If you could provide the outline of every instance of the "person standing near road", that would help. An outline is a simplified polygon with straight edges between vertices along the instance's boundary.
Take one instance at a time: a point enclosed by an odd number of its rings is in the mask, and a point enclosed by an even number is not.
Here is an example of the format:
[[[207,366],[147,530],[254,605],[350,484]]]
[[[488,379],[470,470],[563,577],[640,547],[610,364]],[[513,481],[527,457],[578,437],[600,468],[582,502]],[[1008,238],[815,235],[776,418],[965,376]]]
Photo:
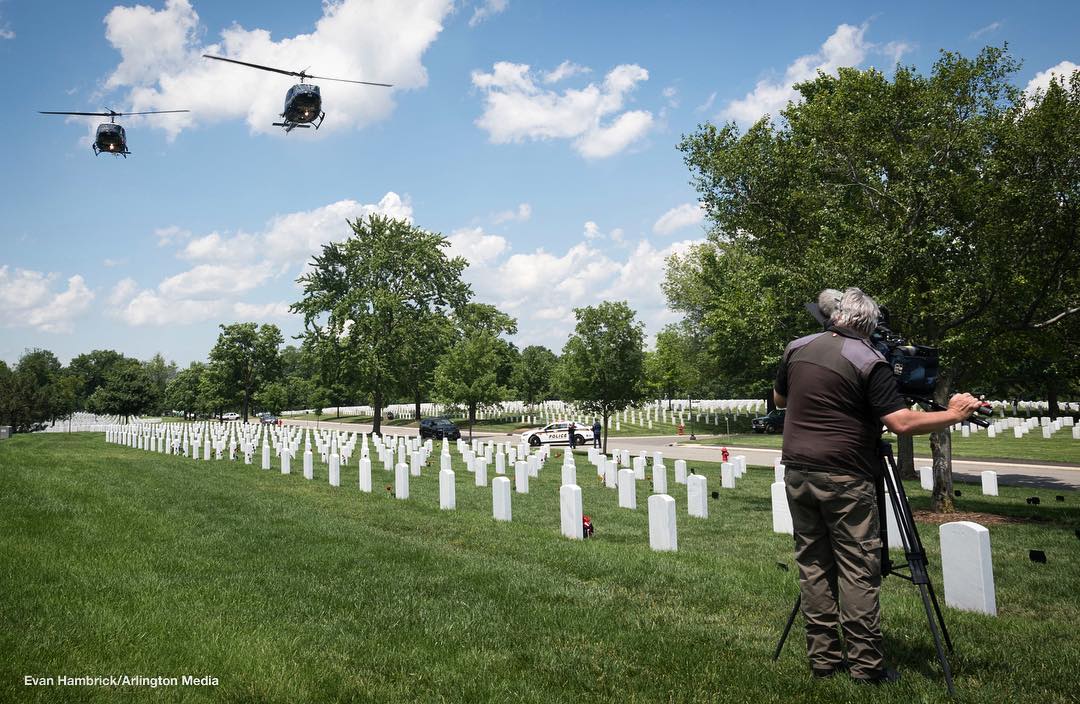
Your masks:
[[[968,393],[952,396],[947,411],[913,412],[899,392],[890,366],[869,341],[869,335],[877,326],[881,312],[873,299],[857,288],[848,288],[832,312],[826,331],[795,340],[788,345],[779,367],[773,393],[777,407],[787,408],[783,438],[786,492],[794,529],[795,558],[800,572],[801,606],[806,623],[806,641],[812,675],[826,678],[846,668],[857,683],[876,684],[898,681],[901,675],[885,664],[880,618],[881,548],[875,482],[881,471],[879,449],[882,424],[895,434],[927,434],[967,419],[982,403]]]
[[[575,435],[576,431],[576,426],[574,422],[570,422],[568,428],[568,432],[569,446],[571,450],[575,449],[576,445]]]
[[[602,427],[599,419],[594,419],[594,422],[592,426],[593,440],[593,448],[601,448],[601,443]]]

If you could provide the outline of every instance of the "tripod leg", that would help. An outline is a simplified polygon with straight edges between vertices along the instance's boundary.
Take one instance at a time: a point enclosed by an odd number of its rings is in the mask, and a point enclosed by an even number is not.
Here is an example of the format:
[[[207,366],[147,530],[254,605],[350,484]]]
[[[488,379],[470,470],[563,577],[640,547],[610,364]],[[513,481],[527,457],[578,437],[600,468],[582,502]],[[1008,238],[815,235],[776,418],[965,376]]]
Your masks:
[[[954,652],[950,636],[945,623],[932,583],[928,581],[926,585],[941,631],[946,646],[950,653]]]
[[[792,610],[790,614],[780,639],[773,655],[773,660],[776,661],[780,655],[794,621],[800,609],[801,603],[801,593],[796,599]]]
[[[943,670],[948,692],[951,697],[955,693],[952,676],[950,667],[942,646],[942,640],[938,630],[931,604],[930,596],[926,584],[920,584],[919,587],[926,612],[929,626],[933,636],[938,658]],[[932,607],[936,610],[936,598]]]

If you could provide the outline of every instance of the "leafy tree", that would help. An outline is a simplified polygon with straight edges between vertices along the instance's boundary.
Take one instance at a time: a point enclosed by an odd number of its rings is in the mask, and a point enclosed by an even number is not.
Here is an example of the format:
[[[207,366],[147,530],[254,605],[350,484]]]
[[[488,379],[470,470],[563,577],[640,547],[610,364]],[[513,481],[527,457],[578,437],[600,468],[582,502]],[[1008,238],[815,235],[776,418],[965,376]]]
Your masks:
[[[159,413],[164,412],[165,408],[160,404],[164,402],[166,390],[170,381],[178,374],[176,362],[167,362],[160,353],[156,353],[151,359],[143,363],[153,383],[155,398],[159,400],[159,405],[150,410]]]
[[[285,406],[286,409],[295,410],[309,408],[311,405],[316,386],[315,382],[310,379],[293,376],[286,379],[286,384],[287,400]]]
[[[286,383],[277,381],[264,384],[254,395],[254,399],[256,406],[275,415],[280,414],[286,407],[289,399],[288,390]]]
[[[196,413],[199,408],[199,396],[201,379],[206,372],[206,365],[199,362],[192,362],[188,368],[180,371],[168,382],[163,399],[164,408],[171,411],[180,411],[186,418]]]
[[[988,47],[975,60],[944,52],[928,77],[901,65],[891,81],[877,70],[840,69],[838,77],[822,75],[797,87],[804,100],[788,106],[777,125],[765,117],[742,134],[736,125],[704,125],[680,144],[713,225],[709,243],[669,262],[667,292],[672,305],[688,312],[707,331],[707,348],[733,376],[744,370],[743,384],[768,386],[786,341],[816,328],[801,306],[823,288],[859,285],[890,310],[892,327],[918,342],[941,348],[944,362],[935,400],[944,402],[954,387],[980,383],[1004,337],[1053,325],[1078,311],[1080,248],[1076,247],[1077,218],[1076,135],[1080,85],[1029,100],[1007,81],[1018,65],[1005,51]],[[935,469],[934,509],[952,510],[950,437],[947,431],[931,435]]]
[[[416,330],[430,314],[442,314],[463,306],[472,291],[460,278],[466,264],[462,257],[447,257],[448,241],[440,234],[427,232],[405,221],[374,214],[349,223],[353,233],[345,240],[324,245],[321,254],[314,257],[309,272],[298,279],[304,288],[303,298],[290,309],[305,316],[305,340],[320,352],[335,354],[336,363],[352,377],[358,391],[370,395],[375,410],[374,431],[380,433],[382,409],[391,394],[401,387],[403,359],[400,351],[407,340],[418,338]]]
[[[197,405],[197,412],[202,415],[209,416],[216,416],[220,418],[225,408],[231,402],[226,392],[227,384],[220,366],[215,364],[209,364],[203,371],[199,378]]]
[[[70,372],[82,380],[79,398],[79,407],[85,407],[86,399],[103,384],[107,375],[111,372],[115,365],[126,359],[123,354],[112,350],[94,350],[90,352],[78,355],[72,359],[68,366]]]
[[[416,418],[421,418],[421,401],[430,396],[434,383],[434,374],[436,366],[452,341],[454,334],[453,326],[450,320],[443,315],[433,313],[417,315],[413,324],[403,330],[403,338],[400,350],[401,360],[400,373],[401,389],[413,401]]]
[[[238,399],[241,403],[243,421],[247,421],[251,399],[262,383],[275,377],[278,369],[278,347],[284,342],[279,328],[274,324],[237,323],[229,325],[222,324],[218,339],[210,354],[210,359],[223,383],[225,397]]]
[[[138,360],[127,359],[114,365],[103,383],[89,398],[87,404],[90,411],[99,414],[122,416],[126,419],[134,415],[140,415],[155,407],[157,403],[155,381],[148,370]]]
[[[508,390],[499,384],[498,371],[501,350],[510,344],[499,336],[506,334],[515,334],[517,330],[516,321],[491,305],[471,303],[463,307],[455,317],[457,338],[441,358],[435,371],[435,393],[443,401],[453,404],[461,404],[466,407],[471,439],[477,409],[493,405],[504,399]]]
[[[45,423],[56,419],[65,410],[56,408],[57,396],[54,386],[63,375],[61,365],[53,353],[47,350],[36,349],[25,352],[8,376],[4,393],[7,398],[3,403],[6,408],[7,418],[5,424],[10,424],[16,432],[28,432],[39,428]]]
[[[553,373],[559,358],[548,348],[538,345],[532,345],[524,348],[520,353],[511,378],[511,385],[517,390],[521,397],[527,404],[532,405],[549,397],[552,390]]]
[[[577,400],[587,412],[601,414],[603,429],[603,449],[606,453],[608,434],[608,418],[614,413],[640,400],[643,396],[644,353],[643,344],[643,324],[635,320],[635,314],[626,302],[602,302],[602,304],[574,309],[577,321],[574,332],[565,343],[560,362],[564,397]]]

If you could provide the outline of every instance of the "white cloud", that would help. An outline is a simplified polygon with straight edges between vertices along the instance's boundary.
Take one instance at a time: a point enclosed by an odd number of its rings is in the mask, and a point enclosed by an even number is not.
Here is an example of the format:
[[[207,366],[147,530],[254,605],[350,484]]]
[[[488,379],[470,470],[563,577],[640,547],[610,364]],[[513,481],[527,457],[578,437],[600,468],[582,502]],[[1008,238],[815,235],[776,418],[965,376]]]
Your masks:
[[[518,345],[542,344],[556,351],[560,350],[574,323],[572,308],[596,304],[605,300],[626,300],[645,324],[650,335],[678,316],[667,309],[665,298],[660,288],[667,256],[674,252],[684,252],[694,242],[682,241],[660,248],[645,241],[636,242],[631,250],[617,256],[610,247],[602,247],[597,238],[602,236],[595,222],[586,223],[585,237],[594,232],[596,237],[571,245],[564,251],[553,252],[540,248],[515,253],[508,245],[498,257],[488,256],[483,263],[474,262],[464,276],[472,284],[477,300],[493,304],[518,319],[519,330]],[[607,237],[620,242],[625,236],[617,227]]]
[[[125,304],[131,300],[136,294],[138,290],[137,282],[131,278],[125,278],[115,284],[107,300],[108,303],[113,306],[120,306]]]
[[[564,60],[561,64],[551,71],[541,73],[543,83],[549,84],[556,83],[572,76],[591,72],[590,68],[578,65],[568,60]]]
[[[154,234],[158,240],[158,246],[163,247],[191,238],[191,232],[176,226],[170,226],[162,228],[155,229]]]
[[[695,112],[698,113],[708,112],[712,107],[714,103],[717,96],[717,92],[713,91],[708,97],[705,102],[695,108]]]
[[[490,17],[505,11],[509,3],[508,0],[481,0],[475,9],[468,23],[469,27],[475,27]]]
[[[1052,80],[1059,82],[1068,81],[1074,72],[1080,70],[1080,66],[1070,61],[1065,60],[1056,65],[1036,74],[1029,82],[1025,89],[1025,93],[1029,96],[1034,95],[1037,91],[1045,93],[1049,86]]]
[[[220,300],[203,300],[179,299],[163,296],[151,290],[143,290],[115,312],[115,316],[132,326],[171,326],[192,324],[220,317],[225,308],[225,303]]]
[[[483,265],[499,257],[508,247],[507,240],[501,236],[484,233],[482,228],[463,228],[455,231],[447,238],[451,246],[448,255],[453,256],[462,256],[472,265]]]
[[[572,139],[574,148],[585,158],[603,158],[612,156],[646,135],[655,122],[649,111],[623,111],[624,103],[637,84],[648,79],[648,72],[640,66],[628,64],[618,66],[608,73],[602,84],[591,83],[582,89],[569,88],[560,93],[540,87],[529,65],[497,62],[490,73],[473,71],[472,84],[484,92],[484,113],[475,123],[487,132],[491,143],[523,142],[527,140]],[[558,69],[546,75],[558,73]]]
[[[986,35],[994,32],[999,29],[1003,24],[999,21],[994,21],[988,25],[974,31],[969,35],[969,39],[974,40]]]
[[[241,302],[233,305],[233,310],[234,314],[241,318],[258,322],[268,319],[282,319],[291,317],[293,314],[289,311],[290,304],[286,302],[279,302],[263,304],[254,304]]]
[[[729,102],[722,112],[721,117],[744,125],[752,123],[767,114],[775,117],[791,101],[798,101],[800,96],[792,85],[815,78],[818,72],[835,75],[840,67],[859,66],[870,52],[886,55],[895,64],[911,46],[903,42],[893,41],[881,46],[870,42],[865,37],[869,24],[865,23],[859,26],[840,24],[822,45],[818,52],[799,57],[787,67],[782,79],[761,79],[746,97]]]
[[[520,222],[528,221],[531,217],[532,213],[532,209],[530,203],[520,203],[516,210],[508,210],[497,213],[492,219],[493,223],[497,225],[502,223],[515,221]]]
[[[10,25],[6,23],[0,27],[0,39],[8,40],[13,39],[17,36],[14,31],[10,29]]]
[[[688,203],[680,205],[665,212],[655,223],[652,229],[654,233],[662,235],[669,235],[681,229],[704,222],[704,209],[700,203]]]
[[[451,0],[419,0],[407,3],[394,0],[345,0],[323,3],[323,13],[312,32],[273,40],[268,29],[247,29],[235,24],[220,32],[220,41],[204,44],[199,40],[204,31],[189,0],[168,0],[161,11],[144,6],[116,6],[105,18],[107,40],[120,52],[121,60],[105,82],[106,89],[128,90],[125,99],[132,111],[190,109],[188,114],[156,116],[147,123],[165,130],[171,138],[195,124],[244,118],[253,132],[276,133],[281,131],[270,124],[277,119],[290,79],[276,74],[200,57],[204,53],[291,70],[309,70],[315,75],[395,84],[393,89],[338,83],[322,85],[326,120],[320,132],[361,127],[389,117],[395,106],[394,93],[427,85],[427,73],[420,59],[442,30],[442,21],[452,8]],[[136,123],[146,118],[129,118]]]
[[[240,293],[258,287],[270,277],[272,270],[269,262],[263,262],[252,266],[237,266],[229,264],[200,264],[189,270],[167,278],[159,284],[158,289],[163,295],[173,298],[225,295]]]
[[[596,222],[592,221],[585,221],[583,234],[586,240],[592,240],[602,236],[602,235]]]
[[[293,280],[324,243],[345,240],[352,232],[346,221],[365,217],[374,213],[411,220],[412,206],[394,192],[387,192],[376,204],[363,204],[353,200],[342,200],[307,211],[294,212],[274,217],[259,232],[225,235],[215,232],[196,238],[188,231],[175,226],[154,231],[161,246],[174,245],[178,258],[196,262],[191,268],[165,278],[156,288],[140,290],[132,279],[125,279],[116,284],[108,301],[115,307],[111,314],[131,325],[169,325],[194,323],[230,314],[241,317],[261,319],[287,317],[286,303],[255,304],[235,301],[237,295],[256,289],[277,277],[286,275]]]
[[[4,302],[0,309],[0,324],[9,327],[30,327],[44,332],[57,333],[71,332],[73,320],[88,309],[95,295],[86,285],[82,275],[68,277],[66,289],[53,291],[53,284],[58,280],[58,274],[19,269],[12,271],[5,265],[0,265],[0,301]]]
[[[667,106],[673,109],[679,107],[680,103],[678,95],[678,90],[673,86],[668,86],[663,89],[661,93],[663,97],[667,100]]]
[[[125,258],[119,259],[106,258],[102,261],[102,265],[107,268],[113,268],[125,265],[129,261]]]

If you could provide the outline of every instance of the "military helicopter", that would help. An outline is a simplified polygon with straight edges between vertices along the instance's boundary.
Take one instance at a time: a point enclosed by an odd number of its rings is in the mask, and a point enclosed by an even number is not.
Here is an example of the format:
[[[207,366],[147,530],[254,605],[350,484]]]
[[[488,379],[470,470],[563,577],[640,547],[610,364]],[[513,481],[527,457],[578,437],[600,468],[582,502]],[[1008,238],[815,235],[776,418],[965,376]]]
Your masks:
[[[92,145],[95,155],[102,153],[109,153],[126,158],[131,152],[127,149],[125,129],[120,125],[115,123],[115,118],[130,115],[140,115],[174,113],[186,113],[190,110],[177,110],[155,111],[124,113],[108,109],[108,112],[74,112],[52,111],[39,111],[40,114],[109,117],[111,122],[99,124],[96,131],[95,140]]]
[[[327,80],[383,87],[392,87],[392,84],[315,76],[306,73],[306,69],[299,72],[286,70],[222,57],[204,54],[203,57],[237,64],[262,70],[300,77],[300,83],[292,86],[286,94],[284,110],[281,114],[283,121],[271,124],[284,127],[286,134],[295,128],[320,127],[326,114],[321,109],[321,94],[318,86],[304,83],[307,79]]]

